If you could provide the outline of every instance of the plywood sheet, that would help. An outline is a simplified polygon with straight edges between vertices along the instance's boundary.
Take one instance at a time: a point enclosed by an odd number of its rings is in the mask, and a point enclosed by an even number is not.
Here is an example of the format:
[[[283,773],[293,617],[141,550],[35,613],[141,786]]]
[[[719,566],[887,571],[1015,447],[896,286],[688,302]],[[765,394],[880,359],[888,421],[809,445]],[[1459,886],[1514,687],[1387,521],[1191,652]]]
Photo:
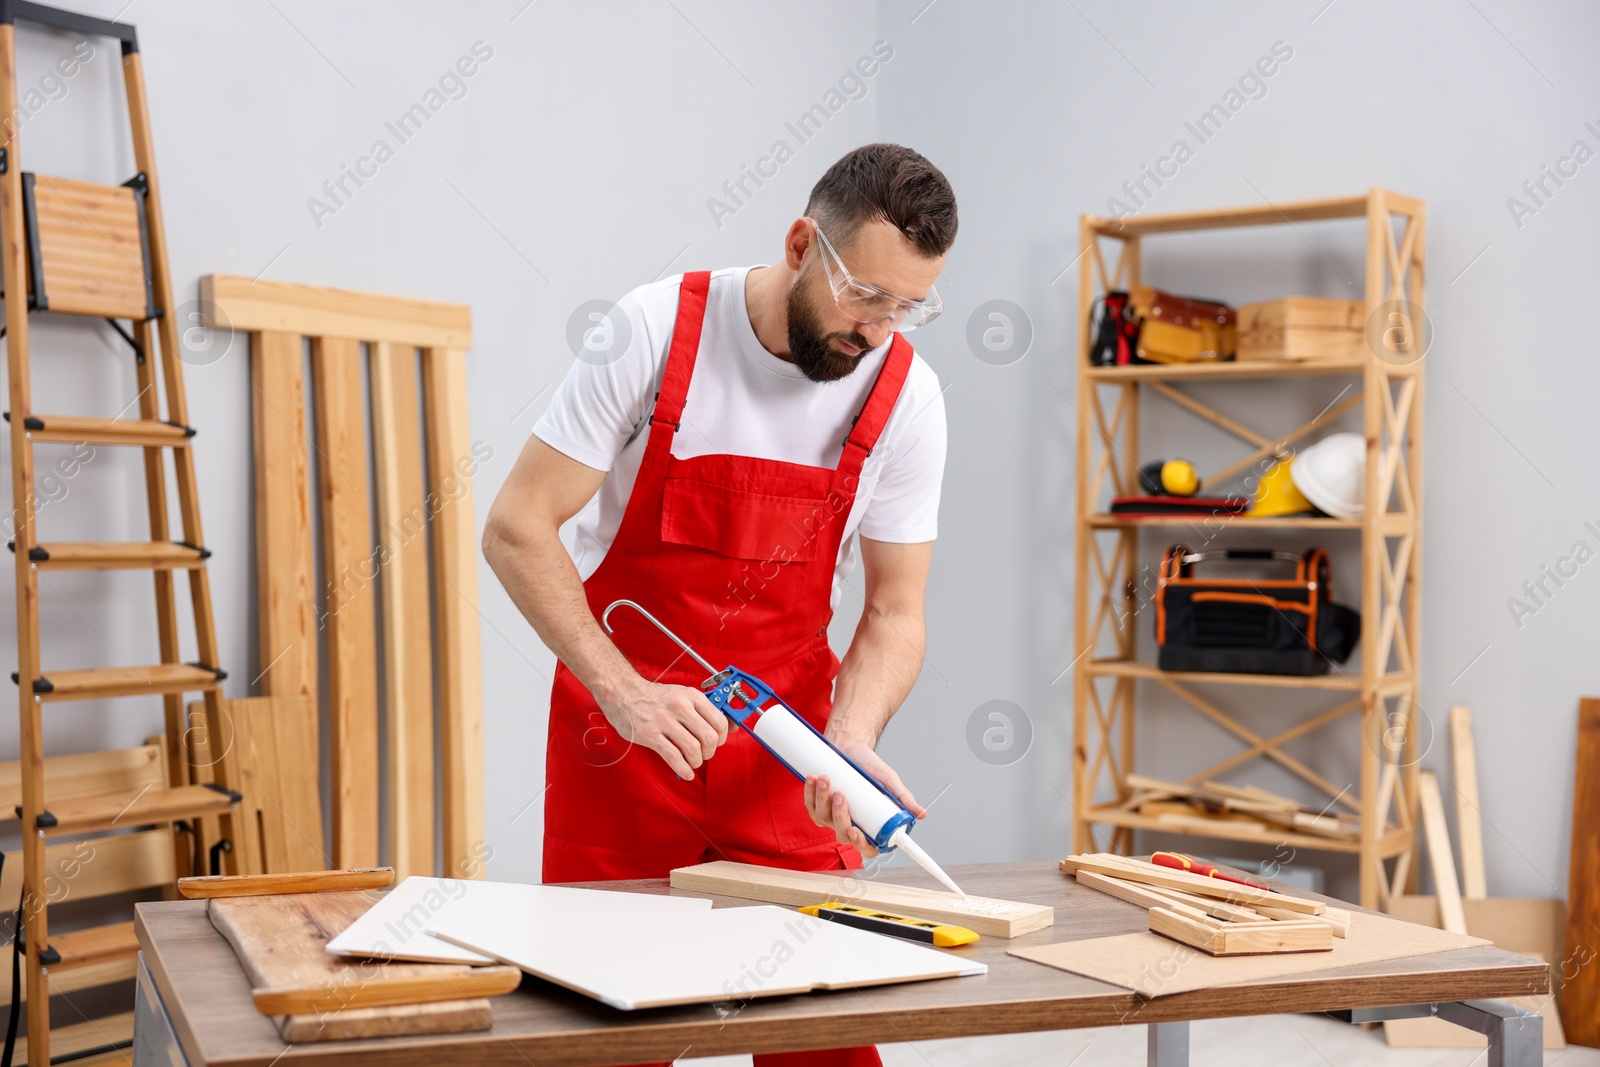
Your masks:
[[[963,897],[953,893],[814,872],[791,871],[726,861],[716,861],[671,871],[670,882],[674,888],[794,906],[837,900],[964,926],[984,935],[1013,938],[1051,925],[1055,916],[1052,907],[980,897]]]
[[[1483,939],[1428,928],[1362,912],[1354,912],[1347,938],[1334,939],[1332,950],[1311,955],[1212,958],[1189,946],[1146,932],[1011,950],[1009,954],[1127,988],[1146,998],[1289,976],[1303,976],[1359,964],[1421,955],[1488,943]]]
[[[630,916],[668,924],[680,916],[708,912],[711,902],[697,898],[588,890],[565,887],[412,876],[402,881],[328,943],[326,951],[338,955],[431,962],[490,964],[494,958],[430,936],[427,931],[437,919],[451,909],[466,909],[508,919],[539,914],[562,916],[572,922],[606,922],[608,916]]]
[[[622,1010],[732,1000],[987,973],[987,966],[957,952],[934,949],[771,906],[749,906],[688,913],[673,923],[646,922],[608,912],[589,922],[568,921],[555,914],[498,915],[474,909],[451,909],[437,918],[433,933]]]

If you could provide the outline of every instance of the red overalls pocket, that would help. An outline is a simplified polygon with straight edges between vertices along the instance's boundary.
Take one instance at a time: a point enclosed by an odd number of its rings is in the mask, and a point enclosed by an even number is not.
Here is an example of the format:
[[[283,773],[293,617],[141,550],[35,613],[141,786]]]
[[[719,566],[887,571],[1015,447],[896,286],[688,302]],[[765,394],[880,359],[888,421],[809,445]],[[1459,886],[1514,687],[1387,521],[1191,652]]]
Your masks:
[[[665,542],[706,549],[728,557],[773,563],[809,562],[817,557],[821,535],[833,514],[825,497],[785,496],[732,487],[718,482],[669,475],[664,481],[660,538]]]

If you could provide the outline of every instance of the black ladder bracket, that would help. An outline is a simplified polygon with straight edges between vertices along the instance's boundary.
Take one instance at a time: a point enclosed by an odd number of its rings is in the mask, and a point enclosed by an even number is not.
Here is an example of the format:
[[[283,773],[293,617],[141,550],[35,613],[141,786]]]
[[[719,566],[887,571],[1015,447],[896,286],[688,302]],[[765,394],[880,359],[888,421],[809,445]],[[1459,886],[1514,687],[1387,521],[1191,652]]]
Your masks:
[[[221,874],[221,853],[230,853],[234,850],[230,839],[224,838],[212,845],[209,851],[209,866],[210,874],[214,876]]]
[[[199,558],[203,560],[211,558],[212,554],[211,550],[202,546],[186,541],[179,541],[175,543],[181,546],[199,552]]]
[[[47,549],[38,545],[29,548],[28,553],[28,557],[31,561],[40,562],[48,561],[51,558]],[[7,549],[15,553],[16,550],[15,541],[7,541]]]
[[[195,436],[197,432],[195,428],[173,420],[161,420],[167,425],[183,430],[185,438],[191,438]]]
[[[41,811],[35,820],[35,829],[44,829],[55,828],[58,824],[58,819],[46,808]],[[13,807],[19,819],[23,817],[23,806],[19,804]]]
[[[37,694],[46,694],[54,692],[54,686],[46,677],[41,675],[33,680],[32,687],[32,691]],[[19,672],[12,672],[11,677],[14,684],[20,685],[20,679]]]
[[[203,787],[228,796],[234,803],[238,803],[242,801],[242,794],[219,784],[214,782],[203,783]]]
[[[226,679],[228,675],[226,671],[198,661],[191,661],[188,665],[204,670],[213,674],[218,682]]]

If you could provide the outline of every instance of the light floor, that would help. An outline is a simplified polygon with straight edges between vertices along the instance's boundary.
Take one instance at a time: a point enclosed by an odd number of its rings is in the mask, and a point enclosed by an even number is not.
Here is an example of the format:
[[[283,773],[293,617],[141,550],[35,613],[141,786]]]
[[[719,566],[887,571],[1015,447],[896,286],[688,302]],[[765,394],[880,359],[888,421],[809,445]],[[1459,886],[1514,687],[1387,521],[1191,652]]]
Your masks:
[[[1368,1064],[1383,1067],[1485,1067],[1487,1058],[1484,1050],[1390,1049],[1380,1029],[1353,1026],[1321,1016],[1281,1015],[1191,1023],[1191,1063],[1196,1067],[1342,1067]],[[919,1042],[879,1046],[885,1067],[1100,1067],[1142,1067],[1146,1061],[1146,1027],[1134,1026]],[[1565,1050],[1547,1050],[1544,1059],[1545,1067],[1600,1067],[1600,1049],[1571,1046]],[[682,1059],[676,1062],[694,1067],[738,1067],[751,1063],[747,1056]]]

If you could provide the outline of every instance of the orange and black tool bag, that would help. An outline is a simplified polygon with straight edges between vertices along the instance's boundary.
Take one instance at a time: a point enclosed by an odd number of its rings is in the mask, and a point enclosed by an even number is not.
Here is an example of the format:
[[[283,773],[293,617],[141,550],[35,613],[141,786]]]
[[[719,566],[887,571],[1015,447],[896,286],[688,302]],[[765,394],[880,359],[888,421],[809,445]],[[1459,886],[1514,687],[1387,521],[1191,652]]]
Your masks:
[[[1194,553],[1179,543],[1169,548],[1163,559],[1155,600],[1159,666],[1164,670],[1251,673],[1309,676],[1323,674],[1347,659],[1360,635],[1359,613],[1332,601],[1330,566],[1325,549],[1311,548],[1301,554],[1265,549],[1232,549]],[[1295,565],[1294,577],[1200,578],[1193,573],[1196,564],[1225,561],[1285,561]]]

